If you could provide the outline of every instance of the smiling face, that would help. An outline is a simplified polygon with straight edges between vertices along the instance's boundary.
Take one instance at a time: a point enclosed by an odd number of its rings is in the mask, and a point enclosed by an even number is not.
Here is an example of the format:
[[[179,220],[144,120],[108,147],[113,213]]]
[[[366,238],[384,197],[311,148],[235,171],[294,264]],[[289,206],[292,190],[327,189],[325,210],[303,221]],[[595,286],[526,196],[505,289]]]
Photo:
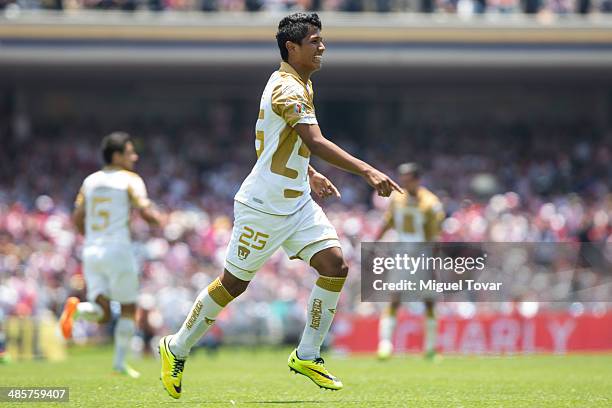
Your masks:
[[[322,65],[322,57],[325,50],[325,46],[319,29],[313,25],[309,25],[309,30],[305,37],[302,39],[300,45],[287,40],[286,46],[289,52],[289,62],[298,72],[302,73],[310,74],[320,69]]]

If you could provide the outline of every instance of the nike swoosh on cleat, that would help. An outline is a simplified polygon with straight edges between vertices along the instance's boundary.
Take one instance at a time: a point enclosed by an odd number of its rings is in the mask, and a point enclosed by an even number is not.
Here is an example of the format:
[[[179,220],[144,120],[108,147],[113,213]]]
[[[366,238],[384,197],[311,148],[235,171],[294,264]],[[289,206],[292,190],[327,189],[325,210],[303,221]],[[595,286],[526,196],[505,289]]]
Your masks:
[[[326,378],[332,381],[336,381],[333,378],[321,372],[306,366],[304,367],[307,368],[312,371],[313,371]]]
[[[177,386],[173,384],[174,390],[178,393],[180,394],[181,392],[181,388],[182,388],[180,384],[177,388]]]

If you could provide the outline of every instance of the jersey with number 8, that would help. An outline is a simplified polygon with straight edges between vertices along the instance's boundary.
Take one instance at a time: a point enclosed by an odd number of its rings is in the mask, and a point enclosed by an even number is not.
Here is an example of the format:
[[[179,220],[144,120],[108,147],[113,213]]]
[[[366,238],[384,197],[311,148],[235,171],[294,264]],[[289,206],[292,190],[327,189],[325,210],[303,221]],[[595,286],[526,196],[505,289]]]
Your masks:
[[[282,62],[280,69],[272,74],[265,88],[261,99],[259,115],[256,125],[255,149],[258,157],[257,162],[236,195],[235,200],[255,209],[275,215],[287,215],[295,213],[311,198],[307,174],[310,152],[293,127],[297,124],[317,124],[313,102],[313,90],[311,81],[305,84],[294,69],[287,62]]]
[[[111,243],[130,243],[129,218],[131,208],[143,208],[149,205],[145,184],[139,175],[130,171],[108,166],[103,169],[92,174],[85,179],[75,202],[76,206],[84,205],[86,214],[85,219],[85,234],[86,244]]]

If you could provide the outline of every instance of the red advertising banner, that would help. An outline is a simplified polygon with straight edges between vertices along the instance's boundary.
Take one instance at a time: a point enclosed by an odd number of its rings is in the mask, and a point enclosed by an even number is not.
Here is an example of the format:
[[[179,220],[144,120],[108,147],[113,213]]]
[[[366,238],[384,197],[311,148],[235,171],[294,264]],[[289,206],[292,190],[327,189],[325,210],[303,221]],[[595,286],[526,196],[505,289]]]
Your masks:
[[[438,327],[437,349],[443,353],[478,354],[508,354],[542,352],[555,353],[599,351],[612,351],[612,312],[597,315],[589,314],[574,316],[566,312],[543,312],[532,318],[526,318],[519,315],[484,315],[469,319],[450,317],[440,319]],[[336,349],[348,352],[376,352],[378,338],[378,317],[361,317],[350,315],[337,315],[334,324],[334,337],[333,344]],[[421,352],[423,343],[423,317],[400,313],[393,339],[395,352]]]

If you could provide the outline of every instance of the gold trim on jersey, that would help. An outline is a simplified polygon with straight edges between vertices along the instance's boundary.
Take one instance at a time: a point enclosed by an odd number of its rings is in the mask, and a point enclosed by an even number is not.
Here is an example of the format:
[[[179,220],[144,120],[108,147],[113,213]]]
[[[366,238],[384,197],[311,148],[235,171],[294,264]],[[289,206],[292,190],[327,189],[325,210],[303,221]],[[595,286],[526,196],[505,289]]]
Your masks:
[[[258,141],[260,146],[256,146],[256,153],[258,159],[261,155],[264,149],[264,140],[265,136],[264,131],[258,130],[256,130],[256,142]]]
[[[128,197],[132,206],[136,208],[141,209],[148,207],[151,203],[151,201],[146,197],[137,197],[134,193],[132,186],[128,186],[127,189]]]
[[[284,192],[284,198],[295,198],[299,197],[303,195],[303,191],[294,190],[290,189],[285,189]]]
[[[271,104],[273,112],[279,116],[292,127],[301,119],[305,116],[314,116],[315,112],[314,103],[314,91],[310,80],[305,84],[297,72],[287,62],[282,62],[278,71],[281,78],[278,85],[273,89],[271,97]],[[291,90],[292,79],[298,82],[301,87],[301,92],[296,92],[298,89]]]
[[[306,84],[296,70],[287,62],[283,61],[281,61],[280,66],[278,71],[280,72],[287,73],[291,75],[297,79],[301,84],[305,86],[307,85],[311,85],[311,81],[309,79],[307,83]]]
[[[310,150],[306,144],[302,141],[299,147],[298,151],[298,155],[305,158],[308,158],[312,155],[311,154]]]
[[[296,92],[288,92],[286,84],[280,83],[273,89],[271,97],[271,106],[274,113],[283,119],[286,123],[292,127],[305,117],[314,116],[315,114],[313,99],[309,91],[305,88],[302,89],[303,93],[301,95]]]
[[[295,180],[299,174],[297,170],[287,167],[287,164],[290,158],[298,138],[297,132],[288,124],[281,132],[279,135],[278,147],[272,156],[270,168],[272,172]]]
[[[74,202],[75,208],[81,207],[84,203],[85,197],[84,198],[83,188],[81,187],[75,199],[75,204]]]

